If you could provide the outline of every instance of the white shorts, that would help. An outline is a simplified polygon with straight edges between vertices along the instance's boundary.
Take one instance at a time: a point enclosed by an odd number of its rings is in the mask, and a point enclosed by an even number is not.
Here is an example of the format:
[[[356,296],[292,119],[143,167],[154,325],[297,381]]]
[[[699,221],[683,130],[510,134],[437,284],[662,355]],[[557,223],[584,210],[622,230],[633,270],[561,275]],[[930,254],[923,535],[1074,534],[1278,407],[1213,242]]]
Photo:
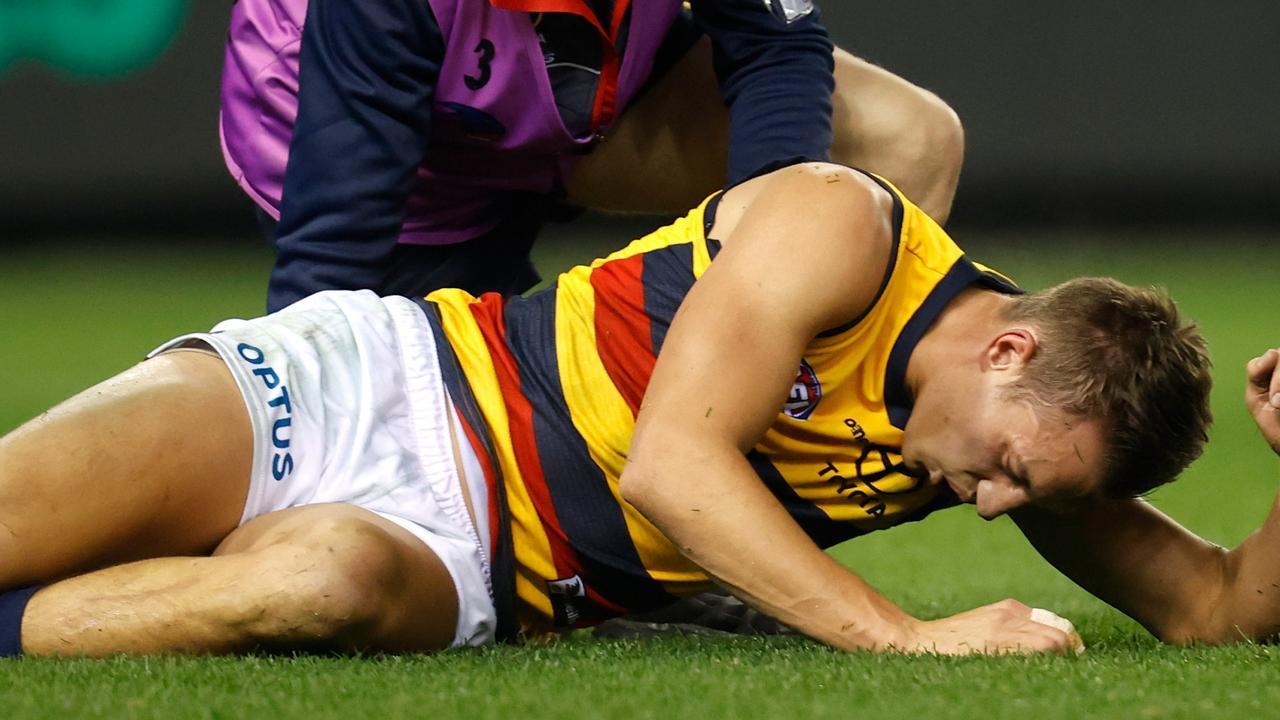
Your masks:
[[[271,315],[253,320],[226,320],[207,333],[185,335],[162,345],[148,356],[183,347],[211,347],[227,363],[247,404],[255,441],[250,489],[241,522],[276,510],[320,503],[346,503],[370,510],[413,533],[441,559],[452,577],[458,593],[459,616],[453,646],[492,643],[496,624],[488,558],[487,495],[479,462],[466,440],[443,384],[433,335],[419,306],[404,297],[380,298],[370,291],[332,292],[316,294]],[[480,529],[472,522],[461,490],[467,481]],[[455,458],[449,427],[454,422],[462,457]],[[459,478],[459,461],[467,477]]]

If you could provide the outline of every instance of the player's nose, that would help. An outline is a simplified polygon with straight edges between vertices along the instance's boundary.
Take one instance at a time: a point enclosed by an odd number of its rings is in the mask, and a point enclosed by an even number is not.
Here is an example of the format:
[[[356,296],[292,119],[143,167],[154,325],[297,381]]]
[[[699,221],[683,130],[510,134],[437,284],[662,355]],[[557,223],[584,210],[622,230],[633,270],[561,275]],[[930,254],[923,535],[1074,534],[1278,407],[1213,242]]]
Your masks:
[[[976,511],[983,519],[992,520],[1025,504],[1029,499],[1025,489],[1005,480],[982,479],[978,482],[976,497]]]

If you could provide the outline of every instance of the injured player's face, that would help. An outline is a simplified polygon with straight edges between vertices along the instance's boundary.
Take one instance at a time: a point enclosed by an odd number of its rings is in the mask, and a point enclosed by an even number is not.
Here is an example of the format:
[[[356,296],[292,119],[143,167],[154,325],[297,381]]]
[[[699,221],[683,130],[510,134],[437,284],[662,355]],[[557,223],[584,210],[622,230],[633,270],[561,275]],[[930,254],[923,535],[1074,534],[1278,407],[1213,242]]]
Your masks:
[[[1000,392],[999,385],[989,385],[966,405],[964,414],[952,408],[917,405],[904,432],[903,454],[906,465],[933,484],[950,489],[962,502],[974,504],[982,518],[991,519],[1029,503],[1055,511],[1067,510],[1081,500],[1100,491],[1106,460],[1105,438],[1101,421],[1075,418]]]

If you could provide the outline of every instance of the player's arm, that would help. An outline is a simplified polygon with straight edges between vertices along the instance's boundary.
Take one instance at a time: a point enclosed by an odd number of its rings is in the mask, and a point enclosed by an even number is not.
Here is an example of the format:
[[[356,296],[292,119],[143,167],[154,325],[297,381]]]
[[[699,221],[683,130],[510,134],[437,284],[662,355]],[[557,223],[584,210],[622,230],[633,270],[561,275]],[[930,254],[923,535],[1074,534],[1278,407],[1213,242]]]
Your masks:
[[[414,174],[426,151],[431,101],[444,51],[442,35],[427,3],[421,0],[311,0],[302,38],[298,114],[291,140],[276,241],[278,256],[271,277],[268,306],[273,311],[319,290],[376,288],[383,284],[402,224]]]
[[[833,46],[816,10],[809,3],[778,0],[692,0],[694,22],[711,38],[714,64],[723,99],[730,112],[729,160],[728,175],[730,185],[769,170],[803,160],[827,160],[832,139]],[[787,6],[800,9],[788,16]]]
[[[1213,643],[1271,639],[1280,633],[1280,496],[1261,528],[1230,552],[1195,535],[1143,500],[1097,501],[1075,512],[1057,515],[1027,507],[1014,513],[1015,521],[1043,556],[1084,588],[1134,618],[1163,641]],[[1271,448],[1280,455],[1280,370],[1276,367],[1280,352],[1273,349],[1249,363],[1246,403]]]
[[[818,333],[860,315],[873,301],[887,268],[892,247],[891,198],[868,178],[848,169],[827,165],[802,165],[781,170],[729,191],[721,201],[714,235],[724,238],[723,249],[683,302],[668,333],[641,408],[621,488],[624,497],[660,528],[686,555],[746,601],[797,630],[836,647],[959,652],[999,648],[1062,649],[1067,635],[1028,620],[1030,609],[1006,604],[934,623],[919,623],[816,546],[756,476],[745,457],[779,413],[805,348]]]

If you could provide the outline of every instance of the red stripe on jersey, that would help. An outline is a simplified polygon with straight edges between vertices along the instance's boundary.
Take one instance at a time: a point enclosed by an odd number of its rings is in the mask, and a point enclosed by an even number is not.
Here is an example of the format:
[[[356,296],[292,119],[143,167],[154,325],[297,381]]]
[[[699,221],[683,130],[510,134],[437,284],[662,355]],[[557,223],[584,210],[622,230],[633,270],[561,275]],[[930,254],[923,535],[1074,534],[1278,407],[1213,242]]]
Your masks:
[[[472,313],[489,348],[497,379],[508,414],[509,432],[515,457],[528,492],[546,532],[556,564],[556,570],[562,578],[571,576],[576,570],[561,566],[561,558],[570,552],[565,534],[561,528],[542,474],[541,462],[534,435],[531,405],[521,389],[519,373],[514,360],[507,347],[501,309],[501,300],[495,296],[487,296],[471,306]]]
[[[561,525],[545,477],[535,435],[532,405],[522,390],[519,371],[507,344],[501,310],[501,299],[493,295],[471,305],[472,313],[489,349],[508,416],[509,432],[513,450],[525,487],[546,535],[558,579],[587,576]],[[586,597],[595,604],[622,615],[627,609],[602,597],[587,584],[585,588]]]
[[[465,437],[480,465],[484,476],[487,495],[487,500],[490,534],[490,548],[497,548],[500,543],[500,528],[502,520],[499,499],[497,495],[497,476],[487,448],[484,442],[462,413],[457,413],[464,431]]]
[[[657,360],[652,350],[650,318],[645,309],[645,290],[642,279],[644,264],[644,254],[637,254],[628,258],[610,261],[592,270],[590,280],[595,296],[595,309],[594,316],[597,350],[607,372],[634,415],[638,413],[641,401]]]

